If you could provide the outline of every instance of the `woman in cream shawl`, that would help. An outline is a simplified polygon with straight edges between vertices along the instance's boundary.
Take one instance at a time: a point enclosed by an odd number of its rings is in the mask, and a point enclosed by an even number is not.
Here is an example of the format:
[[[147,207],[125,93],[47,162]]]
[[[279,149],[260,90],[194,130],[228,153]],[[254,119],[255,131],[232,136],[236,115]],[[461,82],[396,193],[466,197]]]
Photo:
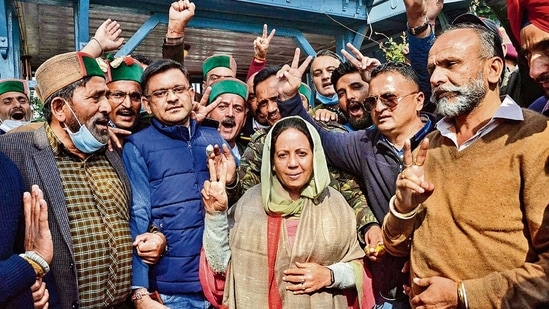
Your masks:
[[[329,175],[320,139],[314,128],[299,117],[288,117],[277,122],[269,132],[264,146],[260,184],[248,190],[230,210],[231,229],[227,213],[227,201],[224,176],[217,180],[215,175],[226,175],[223,164],[217,172],[213,164],[209,164],[211,179],[205,182],[202,193],[206,212],[204,239],[204,247],[209,266],[217,273],[226,273],[226,279],[223,304],[230,308],[348,308],[348,302],[343,290],[355,288],[362,293],[362,265],[360,261],[364,254],[357,240],[355,217],[353,210],[336,190],[328,187]]]

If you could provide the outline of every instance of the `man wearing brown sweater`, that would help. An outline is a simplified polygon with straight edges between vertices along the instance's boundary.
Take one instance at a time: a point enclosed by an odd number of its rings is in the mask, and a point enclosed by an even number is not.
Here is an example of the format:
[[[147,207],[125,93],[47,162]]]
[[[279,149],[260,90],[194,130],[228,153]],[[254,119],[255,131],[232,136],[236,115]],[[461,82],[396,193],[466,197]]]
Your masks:
[[[390,213],[386,216],[383,227],[385,247],[391,254],[403,256],[407,254],[411,256],[411,288],[407,289],[414,307],[427,308],[534,308],[549,304],[549,215],[546,209],[549,203],[549,125],[547,118],[521,108],[508,97],[500,101],[498,85],[504,67],[501,43],[495,35],[481,26],[463,24],[453,26],[438,38],[429,52],[428,68],[431,75],[432,99],[437,105],[437,111],[444,117],[415,153],[411,154],[409,141],[405,146],[404,163],[407,167],[398,176],[396,195],[390,200]]]

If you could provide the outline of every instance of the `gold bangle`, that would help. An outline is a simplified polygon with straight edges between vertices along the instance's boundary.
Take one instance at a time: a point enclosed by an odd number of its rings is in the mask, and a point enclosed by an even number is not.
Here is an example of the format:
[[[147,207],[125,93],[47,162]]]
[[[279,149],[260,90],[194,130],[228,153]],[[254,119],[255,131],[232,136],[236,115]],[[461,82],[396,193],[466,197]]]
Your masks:
[[[36,262],[25,256],[21,255],[21,256],[25,261],[29,263],[35,272],[37,277],[38,277],[42,278],[45,274],[42,267]]]

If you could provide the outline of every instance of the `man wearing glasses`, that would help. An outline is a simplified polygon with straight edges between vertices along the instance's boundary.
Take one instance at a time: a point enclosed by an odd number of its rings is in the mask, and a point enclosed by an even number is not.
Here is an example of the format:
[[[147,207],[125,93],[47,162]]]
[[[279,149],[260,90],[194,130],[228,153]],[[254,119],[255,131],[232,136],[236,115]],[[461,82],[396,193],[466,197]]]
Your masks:
[[[143,71],[138,62],[128,55],[127,57],[119,58],[109,61],[109,73],[107,85],[109,89],[107,96],[112,109],[109,115],[111,126],[129,131],[133,131],[138,119],[141,106],[141,102],[142,90],[140,85],[140,81]]]
[[[199,261],[204,223],[204,217],[200,191],[205,180],[209,178],[206,149],[209,144],[222,146],[225,142],[215,127],[200,126],[191,116],[194,91],[190,85],[187,70],[179,63],[172,60],[163,59],[152,63],[143,73],[141,85],[143,92],[142,102],[146,111],[153,116],[150,126],[127,137],[122,156],[130,181],[133,194],[131,206],[130,226],[133,239],[151,228],[157,229],[165,235],[168,248],[157,261],[143,261],[135,251],[133,261],[132,298],[137,308],[166,308],[150,298],[150,292],[158,291],[164,304],[171,308],[208,308],[208,304],[203,295],[198,275]],[[230,154],[230,150],[225,144],[223,151]],[[234,180],[234,174],[227,179]]]
[[[417,76],[409,65],[401,63],[386,63],[373,68],[369,82],[369,96],[364,99],[365,109],[370,112],[374,125],[365,130],[346,133],[330,132],[316,125],[303,109],[298,96],[279,102],[280,111],[283,116],[298,115],[306,119],[317,128],[321,136],[322,142],[329,164],[355,175],[361,182],[362,189],[377,222],[371,222],[365,229],[364,239],[368,247],[367,254],[371,261],[380,263],[371,263],[377,304],[382,306],[386,304],[399,308],[408,308],[408,300],[402,289],[402,284],[408,282],[408,276],[400,273],[406,259],[389,256],[384,250],[375,250],[376,245],[379,249],[383,243],[380,224],[389,210],[389,201],[396,189],[395,183],[399,172],[404,168],[402,158],[404,141],[410,139],[414,148],[434,127],[436,120],[435,116],[421,111],[425,97],[419,89]]]

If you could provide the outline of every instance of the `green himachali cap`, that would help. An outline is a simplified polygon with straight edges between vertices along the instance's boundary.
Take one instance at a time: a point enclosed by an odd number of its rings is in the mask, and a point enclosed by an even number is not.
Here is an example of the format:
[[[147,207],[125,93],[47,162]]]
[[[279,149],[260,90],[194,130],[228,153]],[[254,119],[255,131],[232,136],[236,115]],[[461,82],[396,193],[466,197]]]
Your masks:
[[[134,81],[140,84],[142,73],[143,75],[143,69],[135,59],[130,56],[125,56],[108,61],[109,65],[109,72],[108,76],[107,83],[124,80],[130,81]]]
[[[230,69],[234,72],[236,73],[237,67],[236,62],[232,56],[226,55],[213,55],[215,56],[208,57],[203,63],[202,69],[203,71],[203,77],[206,78],[207,73],[213,69],[219,67],[225,67]]]
[[[215,82],[211,87],[211,91],[209,96],[208,105],[212,102],[219,96],[225,93],[230,93],[238,95],[246,101],[248,94],[248,89],[247,85],[243,82],[237,79],[233,78],[228,78]]]
[[[29,90],[28,92],[28,87],[26,81],[22,80],[14,79],[5,79],[0,81],[0,95],[1,95],[8,92],[17,92],[25,94],[28,98]]]
[[[45,61],[37,70],[35,75],[37,83],[36,91],[41,101],[44,102],[53,94],[64,87],[85,77],[96,76],[105,78],[104,72],[94,57],[86,53],[80,52],[70,52],[68,53],[60,54],[52,57]]]

